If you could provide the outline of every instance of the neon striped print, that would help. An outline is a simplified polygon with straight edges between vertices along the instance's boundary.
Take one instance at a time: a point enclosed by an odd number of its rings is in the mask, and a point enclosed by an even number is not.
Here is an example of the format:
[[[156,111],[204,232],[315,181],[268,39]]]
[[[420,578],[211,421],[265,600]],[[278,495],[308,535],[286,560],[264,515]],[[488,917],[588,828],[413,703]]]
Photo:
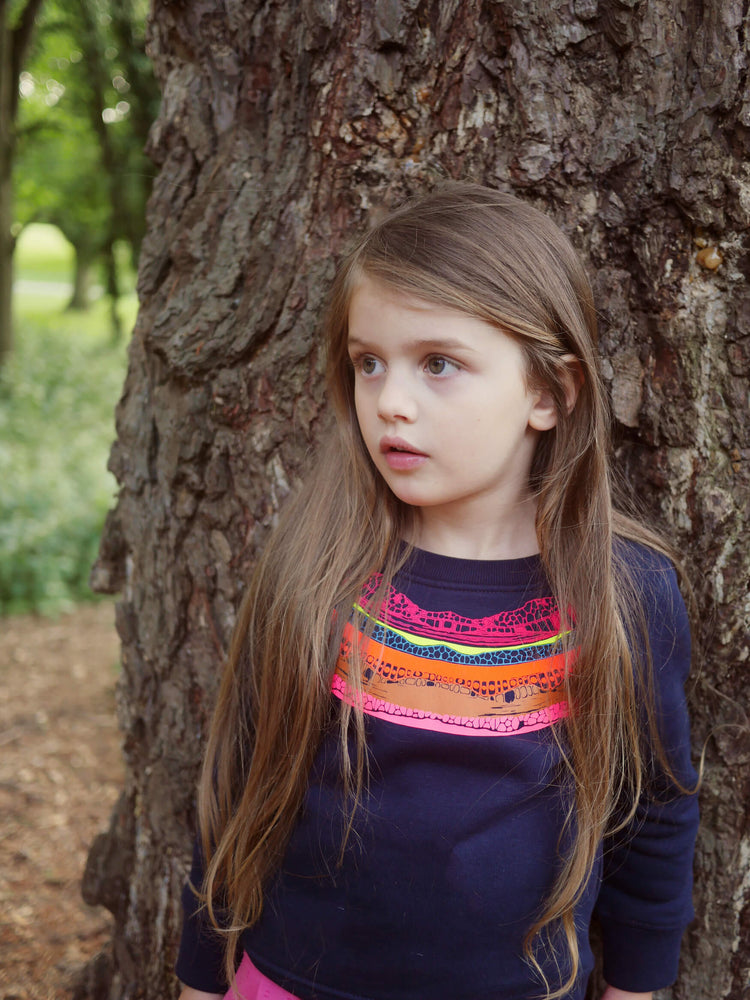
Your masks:
[[[369,623],[370,637],[350,622],[346,627],[332,686],[333,694],[352,705],[357,699],[349,677],[353,645],[359,644],[363,666],[362,710],[367,714],[399,725],[464,735],[505,736],[546,728],[567,715],[564,685],[566,666],[571,667],[576,653],[565,651],[557,613],[552,599],[535,600],[514,611],[482,619],[466,619],[447,612],[431,613],[419,608],[403,595],[392,592],[386,603],[383,616],[387,622],[371,616],[363,605],[355,606],[356,617]]]

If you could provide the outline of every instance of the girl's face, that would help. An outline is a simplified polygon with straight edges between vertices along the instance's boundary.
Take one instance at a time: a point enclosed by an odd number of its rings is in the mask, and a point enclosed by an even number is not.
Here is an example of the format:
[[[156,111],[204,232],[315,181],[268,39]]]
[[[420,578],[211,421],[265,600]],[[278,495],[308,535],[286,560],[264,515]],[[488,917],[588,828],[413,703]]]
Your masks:
[[[556,415],[549,393],[527,388],[525,359],[520,344],[495,327],[475,317],[409,296],[365,276],[354,289],[349,312],[349,353],[354,368],[356,412],[362,436],[374,464],[395,495],[403,502],[420,509],[418,535],[411,542],[442,554],[468,558],[513,558],[538,552],[534,520],[536,507],[528,492],[529,475],[539,433],[555,425]]]

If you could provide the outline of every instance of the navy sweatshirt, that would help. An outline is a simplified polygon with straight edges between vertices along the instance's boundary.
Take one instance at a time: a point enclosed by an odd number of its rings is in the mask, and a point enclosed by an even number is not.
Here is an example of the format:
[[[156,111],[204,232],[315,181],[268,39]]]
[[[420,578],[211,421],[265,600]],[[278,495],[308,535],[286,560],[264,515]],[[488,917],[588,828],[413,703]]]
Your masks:
[[[269,887],[261,920],[243,934],[242,945],[259,970],[303,1000],[523,1000],[545,992],[523,955],[523,940],[552,886],[560,864],[560,837],[570,793],[552,728],[568,713],[562,682],[566,655],[558,614],[537,557],[503,561],[462,560],[416,550],[395,581],[385,607],[376,610],[368,602],[377,580],[366,587],[360,608],[376,621],[367,652],[365,710],[371,763],[369,787],[341,866],[337,866],[343,823],[336,735],[323,740],[301,814],[278,875]],[[581,1000],[593,962],[587,934],[595,910],[603,930],[606,981],[627,991],[651,991],[675,979],[681,935],[691,916],[691,868],[697,821],[697,798],[670,789],[655,802],[644,796],[631,829],[604,843],[576,912],[582,972],[570,1000]],[[677,776],[690,786],[694,781],[683,687],[689,666],[689,628],[673,570],[666,560],[638,546],[627,545],[641,585],[650,638],[661,738]],[[187,886],[184,894],[185,920],[176,973],[186,985],[212,992],[224,991],[221,945]],[[349,625],[333,682],[333,697],[351,700],[347,654],[357,632]],[[566,949],[557,941],[556,958],[549,950],[538,955],[554,987],[557,983],[556,962],[565,970]],[[200,886],[203,866],[197,847],[189,881]]]

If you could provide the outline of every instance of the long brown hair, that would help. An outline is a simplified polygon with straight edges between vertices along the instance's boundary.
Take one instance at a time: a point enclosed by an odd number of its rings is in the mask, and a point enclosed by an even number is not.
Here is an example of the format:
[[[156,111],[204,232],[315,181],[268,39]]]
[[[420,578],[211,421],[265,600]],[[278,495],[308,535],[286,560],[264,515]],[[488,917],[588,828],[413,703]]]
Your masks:
[[[554,888],[526,938],[526,956],[544,979],[538,954],[546,938],[563,935],[571,957],[564,983],[544,983],[549,997],[562,996],[576,980],[580,964],[573,913],[592,869],[602,836],[612,826],[615,807],[625,796],[632,817],[647,767],[642,705],[636,704],[636,690],[650,692],[648,653],[641,662],[634,653],[648,641],[633,578],[614,541],[620,535],[671,555],[658,536],[613,510],[608,409],[598,369],[596,317],[588,278],[569,241],[549,218],[515,197],[476,185],[451,184],[396,211],[362,238],[345,258],[334,283],[324,329],[328,360],[327,376],[336,422],[309,479],[284,513],[257,566],[240,611],[209,738],[199,797],[199,813],[207,867],[202,896],[215,922],[217,901],[230,913],[226,969],[231,979],[240,934],[260,918],[265,886],[279,864],[304,796],[312,761],[326,727],[339,724],[344,794],[350,798],[352,822],[367,770],[362,712],[343,705],[331,708],[330,684],[345,622],[365,580],[375,571],[383,572],[382,596],[408,552],[401,546],[419,513],[398,501],[375,470],[360,435],[354,408],[353,375],[347,352],[349,302],[363,274],[394,289],[482,319],[515,338],[526,354],[529,382],[551,391],[557,408],[557,426],[542,435],[533,462],[531,484],[537,499],[537,536],[542,561],[561,614],[561,632],[575,625],[576,666],[566,680],[570,714],[556,733],[574,791],[567,825],[571,845]],[[580,382],[576,405],[569,411],[566,396],[573,357]],[[647,696],[646,727],[650,745],[659,747],[651,701]],[[353,759],[348,748],[351,730],[356,735]]]

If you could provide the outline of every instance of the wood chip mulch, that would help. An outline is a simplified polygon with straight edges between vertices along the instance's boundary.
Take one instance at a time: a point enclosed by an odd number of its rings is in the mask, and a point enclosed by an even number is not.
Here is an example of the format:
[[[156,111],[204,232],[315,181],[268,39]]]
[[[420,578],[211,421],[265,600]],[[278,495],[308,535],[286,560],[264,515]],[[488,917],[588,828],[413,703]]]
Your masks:
[[[115,711],[115,689],[120,645],[114,628],[114,607],[108,602],[83,606],[55,620],[26,616],[0,619],[0,1000],[63,1000],[71,996],[71,982],[79,969],[103,947],[111,933],[111,919],[105,910],[85,905],[80,894],[80,882],[90,842],[106,825],[124,779]]]

